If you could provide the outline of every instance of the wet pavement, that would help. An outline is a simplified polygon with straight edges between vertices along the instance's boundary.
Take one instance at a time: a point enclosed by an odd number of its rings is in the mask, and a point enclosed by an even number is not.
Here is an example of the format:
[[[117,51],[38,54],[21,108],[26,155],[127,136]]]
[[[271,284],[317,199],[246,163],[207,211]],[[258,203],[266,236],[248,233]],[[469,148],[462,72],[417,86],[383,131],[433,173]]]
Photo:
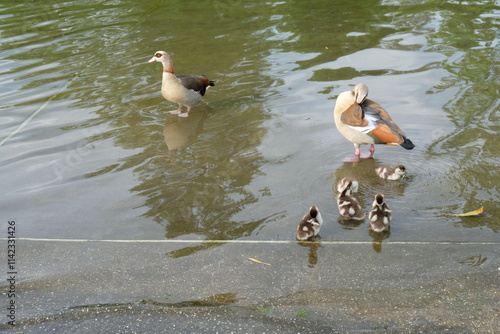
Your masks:
[[[16,328],[2,325],[1,330],[7,333],[85,333],[345,333],[352,332],[493,333],[500,327],[498,282],[500,274],[499,249],[498,244],[444,242],[400,243],[383,242],[384,255],[373,250],[377,243],[338,242],[332,241],[299,243],[295,242],[249,241],[218,243],[151,241],[138,242],[94,241],[40,241],[18,240],[18,246],[22,259],[23,280],[16,286],[19,292]],[[179,251],[193,247],[207,247],[194,255],[177,257]]]

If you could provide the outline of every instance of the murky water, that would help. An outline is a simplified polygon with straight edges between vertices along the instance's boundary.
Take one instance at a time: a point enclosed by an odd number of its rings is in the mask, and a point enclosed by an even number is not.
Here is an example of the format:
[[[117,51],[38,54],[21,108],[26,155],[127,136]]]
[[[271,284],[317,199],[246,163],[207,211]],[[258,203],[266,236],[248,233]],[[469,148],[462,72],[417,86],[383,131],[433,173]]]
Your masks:
[[[464,2],[374,1],[358,4],[348,1],[243,2],[226,0],[197,2],[167,1],[146,2],[112,1],[22,3],[5,0],[0,7],[0,165],[2,197],[0,208],[4,221],[16,220],[20,238],[115,240],[204,240],[279,241],[294,240],[295,226],[310,205],[318,205],[326,221],[320,233],[322,242],[349,241],[370,242],[382,239],[369,233],[366,223],[340,220],[332,187],[338,178],[351,175],[360,181],[359,200],[367,212],[376,192],[384,192],[394,216],[390,235],[383,235],[384,242],[498,242],[500,228],[498,155],[499,87],[498,3],[494,1]],[[370,87],[370,98],[382,104],[415,144],[415,150],[378,146],[374,158],[354,165],[341,160],[354,154],[354,146],[339,134],[332,120],[336,95],[362,81]],[[171,52],[177,74],[204,74],[217,83],[186,119],[167,113],[177,107],[160,96],[161,65],[146,63],[157,49]],[[183,259],[183,267],[208,250],[223,252],[226,245],[193,243],[170,245],[164,254],[171,259]],[[381,164],[405,164],[409,175],[401,181],[384,181],[376,177],[373,170]],[[312,248],[294,244],[292,253],[302,252],[306,270],[327,268]],[[52,272],[25,259],[24,277],[30,282],[54,276]],[[398,261],[380,242],[362,251],[363,256],[385,255],[397,265]],[[467,212],[484,206],[485,213],[476,217],[455,217],[447,214]],[[339,248],[346,265],[358,260],[350,248]],[[122,291],[106,298],[98,298],[95,303],[123,302]],[[69,264],[63,269],[62,279],[70,283],[73,270]],[[117,255],[111,251],[95,262],[105,265]],[[495,245],[478,246],[478,253],[489,253]],[[41,312],[27,308],[26,318]],[[38,247],[26,243],[26,254]],[[434,266],[430,255],[423,265]],[[149,296],[132,296],[133,302]],[[288,274],[283,268],[276,276]]]

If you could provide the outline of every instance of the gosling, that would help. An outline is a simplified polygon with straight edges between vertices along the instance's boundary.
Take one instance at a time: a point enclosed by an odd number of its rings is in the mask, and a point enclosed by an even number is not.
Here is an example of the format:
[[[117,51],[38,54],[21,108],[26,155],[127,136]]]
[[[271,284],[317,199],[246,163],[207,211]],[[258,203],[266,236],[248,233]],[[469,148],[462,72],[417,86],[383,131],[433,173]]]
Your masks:
[[[391,216],[392,212],[386,202],[385,203],[384,195],[380,193],[377,193],[374,198],[375,198],[374,202],[373,202],[371,211],[369,213],[369,220],[371,229],[375,232],[379,232],[388,231],[390,228]]]
[[[350,219],[361,220],[365,219],[365,214],[362,209],[358,201],[352,195],[352,183],[350,180],[338,196],[337,201],[339,211],[342,216]]]
[[[398,180],[401,178],[406,174],[406,170],[405,166],[401,165],[398,165],[394,167],[395,168],[388,166],[383,166],[376,168],[375,172],[376,172],[378,176],[384,179],[393,180]]]
[[[323,222],[321,215],[317,206],[311,206],[298,225],[297,230],[297,240],[304,241],[317,235]]]

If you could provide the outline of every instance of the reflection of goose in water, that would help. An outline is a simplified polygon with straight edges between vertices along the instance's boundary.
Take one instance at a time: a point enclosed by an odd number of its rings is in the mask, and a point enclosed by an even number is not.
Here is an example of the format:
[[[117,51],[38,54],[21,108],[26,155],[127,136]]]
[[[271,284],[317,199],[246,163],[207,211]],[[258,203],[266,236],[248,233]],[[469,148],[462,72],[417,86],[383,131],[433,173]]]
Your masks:
[[[378,166],[382,165],[378,159],[363,159],[358,163],[354,164],[350,163],[344,163],[331,174],[330,178],[334,180],[332,187],[333,192],[338,192],[338,185],[343,178],[347,178],[356,179],[359,183],[359,189],[356,197],[362,205],[366,202],[373,202],[373,195],[379,192],[383,193],[387,196],[392,198],[404,195],[406,187],[411,183],[412,177],[407,175],[403,179],[398,182],[387,181],[377,176],[376,175],[375,170]]]
[[[351,190],[354,192],[363,191],[366,186],[374,183],[379,182],[379,178],[374,177],[373,173],[374,169],[375,171],[377,159],[363,159],[360,163],[354,164],[348,163],[344,163],[335,170],[335,173],[331,175],[332,179],[334,177],[335,182],[332,186],[332,190],[335,192],[340,192],[341,190],[339,186],[341,185],[343,179],[352,180],[352,179],[356,180],[359,184],[356,188]]]
[[[196,140],[197,137],[201,131],[204,121],[207,116],[207,112],[196,112],[191,114],[189,118],[180,118],[169,114],[163,128],[164,139],[168,149],[167,162],[171,163],[176,160],[176,154],[178,149],[186,146]]]

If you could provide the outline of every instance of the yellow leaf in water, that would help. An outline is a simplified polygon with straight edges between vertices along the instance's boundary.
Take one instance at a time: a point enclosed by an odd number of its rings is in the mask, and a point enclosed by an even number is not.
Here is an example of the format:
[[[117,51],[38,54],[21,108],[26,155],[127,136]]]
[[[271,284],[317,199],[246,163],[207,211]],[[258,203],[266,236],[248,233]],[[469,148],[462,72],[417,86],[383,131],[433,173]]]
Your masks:
[[[264,264],[270,266],[271,266],[271,264],[260,261],[254,258],[250,258],[248,259],[257,263]]]
[[[463,217],[466,216],[475,216],[480,214],[484,212],[484,207],[482,207],[476,210],[461,214],[450,214],[453,216]]]

